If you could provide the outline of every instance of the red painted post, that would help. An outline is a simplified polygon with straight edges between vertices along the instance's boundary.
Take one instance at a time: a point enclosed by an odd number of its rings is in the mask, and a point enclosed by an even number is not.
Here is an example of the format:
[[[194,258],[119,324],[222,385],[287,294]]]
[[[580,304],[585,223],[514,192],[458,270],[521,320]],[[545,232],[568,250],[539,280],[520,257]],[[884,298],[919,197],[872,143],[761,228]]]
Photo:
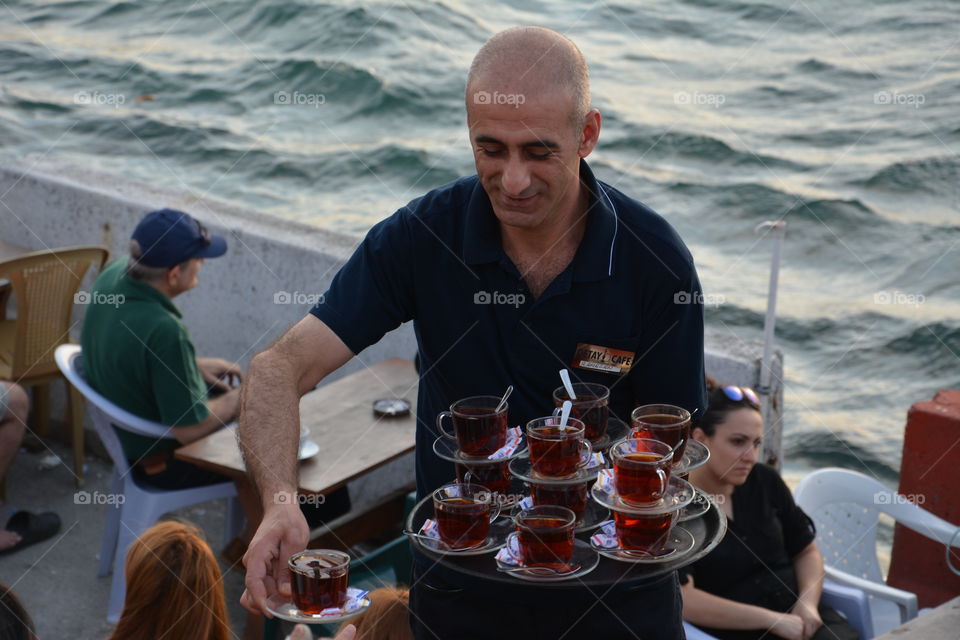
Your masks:
[[[900,494],[948,522],[960,525],[960,390],[942,390],[937,393],[933,400],[914,404],[909,411],[905,430],[899,489]],[[934,607],[960,594],[960,577],[952,573],[946,565],[944,546],[898,524],[895,529],[888,584],[917,594],[920,607]],[[954,550],[951,556],[954,566],[960,568],[960,552]]]

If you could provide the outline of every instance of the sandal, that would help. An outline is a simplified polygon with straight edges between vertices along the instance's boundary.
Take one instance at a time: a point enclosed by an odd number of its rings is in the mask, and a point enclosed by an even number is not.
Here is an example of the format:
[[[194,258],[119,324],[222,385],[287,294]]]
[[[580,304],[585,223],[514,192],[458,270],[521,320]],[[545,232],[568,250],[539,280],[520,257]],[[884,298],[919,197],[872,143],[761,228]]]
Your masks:
[[[0,555],[12,553],[39,542],[49,539],[59,531],[61,526],[61,520],[56,513],[48,512],[37,514],[22,510],[14,513],[7,522],[5,529],[21,536],[20,541],[14,546],[0,551]]]

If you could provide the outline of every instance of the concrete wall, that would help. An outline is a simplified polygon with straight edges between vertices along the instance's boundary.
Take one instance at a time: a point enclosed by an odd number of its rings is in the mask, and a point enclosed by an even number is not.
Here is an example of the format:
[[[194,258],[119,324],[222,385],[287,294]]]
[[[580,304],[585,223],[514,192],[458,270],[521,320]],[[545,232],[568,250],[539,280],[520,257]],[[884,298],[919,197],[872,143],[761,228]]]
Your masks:
[[[107,245],[112,257],[127,255],[129,237],[137,222],[149,211],[166,206],[188,211],[215,232],[227,236],[229,248],[226,256],[204,263],[200,286],[176,298],[200,355],[216,355],[247,365],[250,359],[306,313],[310,304],[274,304],[274,296],[281,292],[318,295],[324,292],[337,269],[352,252],[360,238],[271,217],[209,199],[200,199],[185,193],[157,189],[119,176],[95,172],[55,161],[29,158],[16,167],[0,167],[0,240],[36,249],[93,244]],[[359,361],[374,362],[393,356],[412,358],[416,348],[412,327],[403,327],[390,334],[387,339],[360,354]],[[336,374],[336,378],[363,366],[354,360]],[[82,307],[78,305],[76,321],[82,319]]]
[[[306,313],[310,304],[277,304],[274,297],[285,291],[290,297],[318,295],[325,291],[334,274],[359,242],[361,238],[273,217],[207,198],[197,198],[188,193],[163,190],[117,175],[102,173],[43,157],[28,157],[18,163],[0,168],[0,240],[37,249],[94,244],[106,245],[114,256],[126,255],[128,239],[137,222],[150,210],[165,206],[188,211],[215,232],[227,236],[230,251],[224,257],[205,262],[199,287],[176,298],[200,355],[225,357],[246,367],[250,359]],[[709,331],[707,365],[709,375],[728,384],[757,385],[761,344],[744,342],[730,335]],[[412,358],[417,348],[411,325],[407,324],[388,334],[380,343],[369,348],[328,379],[332,380],[369,364],[394,356]],[[780,457],[779,418],[768,435],[769,453]],[[406,459],[389,466],[395,473],[413,475],[411,461]],[[74,340],[78,340],[83,307],[76,305]],[[774,381],[782,380],[782,361],[777,353]],[[778,382],[776,412],[782,411],[782,391]],[[367,483],[371,501],[377,491]]]
[[[757,388],[759,384],[763,345],[762,341],[746,341],[729,332],[720,331],[707,327],[705,334],[706,353],[705,362],[707,374],[719,383]],[[775,350],[771,366],[771,379],[768,408],[765,414],[765,433],[762,459],[780,469],[782,459],[783,392],[784,368],[782,351]]]

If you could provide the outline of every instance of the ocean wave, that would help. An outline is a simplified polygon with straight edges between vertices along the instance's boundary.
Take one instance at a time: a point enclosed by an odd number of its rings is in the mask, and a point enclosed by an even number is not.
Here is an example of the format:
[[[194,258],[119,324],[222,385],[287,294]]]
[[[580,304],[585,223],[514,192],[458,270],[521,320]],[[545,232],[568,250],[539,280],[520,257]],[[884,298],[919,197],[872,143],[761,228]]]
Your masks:
[[[0,73],[12,72],[22,70],[24,64],[28,64],[37,59],[30,51],[25,50],[26,47],[17,43],[8,43],[4,45],[0,45]],[[44,50],[38,48],[33,50],[39,53]]]
[[[844,228],[851,228],[868,223],[877,224],[884,220],[858,199],[817,199],[809,200],[803,199],[788,210],[784,217],[791,219],[811,220],[834,226],[838,223]]]
[[[882,347],[882,351],[908,355],[914,358],[943,358],[942,364],[950,365],[956,371],[954,359],[960,351],[960,327],[949,325],[939,322],[922,325],[888,340]]]
[[[70,16],[74,10],[81,11],[91,8],[91,0],[67,0],[59,2],[36,5],[31,3],[26,5],[22,8],[17,8],[17,17],[26,24],[35,26],[49,20],[61,20]]]
[[[708,200],[711,206],[717,210],[742,218],[761,220],[784,217],[793,214],[793,218],[815,219],[806,209],[810,208],[819,215],[825,215],[824,208],[832,207],[832,203],[845,201],[820,201],[815,199],[807,200],[795,194],[783,191],[759,183],[746,183],[714,185],[693,183],[674,183],[669,186],[670,191],[684,196]],[[829,218],[834,219],[835,211],[829,211]]]
[[[823,199],[809,198],[756,183],[717,185],[682,183],[673,183],[669,188],[671,192],[681,196],[712,212],[715,219],[732,220],[749,220],[753,224],[772,219],[785,219],[789,226],[788,237],[794,238],[786,244],[785,251],[807,263],[813,258],[812,268],[826,267],[826,263],[818,261],[814,254],[827,251],[831,260],[844,261],[854,259],[853,265],[862,268],[862,264],[857,257],[872,258],[874,250],[889,238],[890,226],[898,223],[881,217],[861,201],[854,199]],[[726,224],[713,230],[712,237],[718,241],[733,241],[749,234],[749,227]],[[902,234],[913,234],[917,229],[904,227]]]
[[[197,153],[202,149],[215,137],[223,142],[232,141],[239,145],[241,141],[239,137],[228,130],[216,127],[202,126],[194,122],[180,122],[166,121],[150,115],[126,113],[122,115],[118,113],[115,117],[94,116],[81,119],[74,127],[74,131],[101,139],[125,141],[138,141],[147,146],[152,153],[159,156],[168,155],[183,158],[184,163],[192,161]],[[142,146],[138,145],[134,147],[139,152],[143,151]]]
[[[340,150],[317,153],[285,153],[236,144],[226,145],[219,140],[210,139],[199,149],[190,154],[191,165],[202,166],[215,173],[230,171],[230,178],[254,185],[259,181],[271,184],[278,182],[296,190],[341,189],[348,183],[363,185],[371,182],[376,183],[381,191],[394,192],[410,189],[409,199],[421,192],[461,177],[435,154],[423,149],[390,144],[380,145],[347,153]]]
[[[42,43],[26,42],[7,43],[0,48],[0,77],[5,82],[24,82],[49,79],[56,89],[62,88],[78,75],[82,77],[96,67],[95,61],[88,57],[68,54],[64,52],[51,53]],[[64,74],[71,78],[65,82]]]
[[[182,100],[188,104],[215,103],[219,104],[234,101],[235,97],[235,92],[225,89],[209,86],[195,86],[190,88],[188,93],[183,96]]]
[[[427,35],[429,40],[435,41],[438,32],[456,34],[462,37],[476,39],[478,48],[492,33],[487,33],[487,26],[481,21],[464,11],[459,10],[440,0],[435,0],[428,3],[402,3],[402,10],[411,12],[417,18],[408,26],[421,35]]]
[[[3,142],[0,146],[0,153],[6,156],[8,155],[8,149],[12,149],[24,144],[37,136],[36,132],[24,128],[17,122],[5,117],[0,109],[0,138]],[[8,156],[7,160],[15,160]]]
[[[732,103],[749,103],[752,107],[782,105],[786,101],[792,104],[801,103],[816,104],[836,99],[837,93],[818,87],[798,85],[794,80],[790,88],[767,84],[754,87],[736,94],[731,99]]]
[[[854,435],[850,430],[850,425],[842,422],[824,428],[823,419],[812,421],[809,429],[789,431],[784,434],[784,457],[806,459],[813,463],[817,468],[836,467],[851,469],[865,470],[891,482],[896,482],[898,470],[878,454],[875,443],[869,440],[861,444],[854,442]]]
[[[261,81],[268,80],[268,86],[284,85],[301,87],[304,91],[313,87],[332,93],[341,92],[348,95],[356,95],[379,90],[384,86],[383,80],[374,72],[369,69],[353,65],[342,60],[298,59],[287,59],[277,62],[264,62],[270,73],[268,77],[261,77]],[[248,64],[250,70],[255,71],[259,70],[260,75],[264,76],[261,62]]]
[[[243,75],[249,79],[241,89],[243,95],[262,95],[261,103],[265,101],[277,104],[293,104],[297,94],[321,95],[324,112],[337,118],[368,117],[378,119],[410,115],[421,121],[425,118],[433,118],[434,124],[457,124],[461,118],[459,111],[462,107],[462,85],[445,85],[431,91],[414,82],[388,82],[376,72],[341,62],[328,62],[310,59],[247,64]],[[278,92],[287,94],[288,102],[276,102]]]
[[[115,19],[123,23],[128,23],[130,14],[142,11],[145,7],[141,6],[134,2],[124,0],[120,0],[109,4],[98,4],[92,7],[93,11],[83,18],[74,23],[77,26],[87,26]],[[103,26],[101,23],[97,26]]]
[[[295,0],[284,0],[280,2],[257,3],[244,13],[245,23],[237,29],[239,35],[255,35],[259,32],[283,28],[287,25],[299,20],[303,24],[309,24],[312,18],[330,18],[337,14],[347,17],[352,20],[362,21],[365,16],[369,15],[367,11],[361,7],[345,11],[336,11],[328,5],[299,2]],[[331,24],[331,27],[343,26]],[[367,26],[372,26],[372,20]]]
[[[889,165],[878,171],[865,180],[855,181],[851,183],[875,189],[903,193],[926,193],[950,197],[957,197],[957,186],[960,181],[960,161],[955,157],[941,156],[912,161],[900,162]]]
[[[883,313],[884,306],[878,304],[875,311],[849,313],[831,317],[823,316],[798,318],[788,315],[778,315],[776,328],[777,340],[790,345],[812,347],[817,350],[841,355],[848,352],[853,353],[858,350],[873,353],[872,358],[888,348],[888,344],[912,339],[913,334],[922,330],[918,323]],[[950,329],[952,337],[960,340],[959,329]],[[866,285],[862,291],[863,296],[873,295]],[[868,357],[864,364],[871,363]]]
[[[349,102],[381,92],[385,86],[383,80],[370,70],[355,66],[342,61],[324,61],[313,59],[285,59],[281,60],[264,60],[248,62],[239,74],[248,79],[239,89],[246,93],[260,92],[271,94],[276,91],[297,92],[305,94],[322,94],[325,98],[325,103],[330,105]]]
[[[782,158],[735,149],[721,140],[708,136],[675,132],[669,131],[665,133],[639,131],[628,125],[626,134],[600,143],[602,151],[629,150],[654,158],[677,156],[696,160],[716,165],[779,168],[800,171],[808,169],[807,166]]]
[[[955,363],[956,353],[960,353],[960,326],[943,322],[922,323],[886,314],[886,303],[876,303],[877,311],[852,313],[833,317],[797,318],[787,315],[778,315],[776,329],[778,343],[793,347],[803,347],[831,360],[836,358],[837,372],[845,376],[844,371],[869,371],[873,375],[879,375],[884,367],[903,370],[906,360],[915,361],[910,364],[911,369],[932,367],[950,370],[954,377],[958,377]],[[728,304],[720,307],[717,312],[727,324],[745,326],[753,325],[762,326],[763,314],[727,308],[733,306]],[[870,296],[870,292],[864,287],[863,296]]]
[[[829,370],[822,374],[825,383],[834,382],[840,386],[850,375],[874,384],[889,380],[901,380],[897,393],[919,399],[915,393],[901,387],[914,387],[925,392],[931,387],[948,388],[960,384],[960,375],[956,366],[956,354],[960,352],[960,328],[941,322],[919,323],[881,315],[876,323],[854,330],[839,322],[836,331],[825,335],[823,341],[807,343],[807,348],[820,352]]]
[[[728,302],[716,305],[706,305],[704,309],[706,321],[709,326],[740,327],[762,328],[764,322],[765,314]],[[704,294],[710,294],[707,290]]]
[[[344,168],[354,175],[363,177],[378,176],[383,183],[395,180],[410,187],[424,190],[450,182],[460,177],[457,172],[446,167],[445,163],[437,162],[433,154],[426,150],[391,144],[386,144],[366,152],[352,155],[343,161]],[[410,197],[420,194],[414,193]]]
[[[364,50],[374,49],[397,35],[398,27],[385,12],[373,12],[362,6],[346,7],[325,3],[283,2],[258,3],[254,10],[245,9],[236,14],[232,21],[238,36],[261,44],[268,43],[281,47],[284,51],[304,53],[313,52],[329,54],[330,50],[345,48]],[[309,30],[309,37],[297,37],[301,27]],[[228,10],[233,10],[234,3],[227,3]]]
[[[821,129],[782,135],[779,139],[820,148],[835,148],[850,145],[859,142],[867,144],[871,141],[871,134],[879,138],[885,135],[882,131],[873,131],[869,129],[851,128],[833,128],[831,129]]]
[[[901,5],[905,10],[894,15],[888,15],[878,19],[869,19],[855,26],[851,29],[858,33],[875,33],[887,31],[898,34],[911,30],[934,29],[941,27],[943,22],[930,19],[932,14],[926,12],[916,12],[907,5]],[[946,9],[943,18],[952,20],[956,17],[951,14],[946,14]]]
[[[808,58],[808,59],[796,65],[795,70],[802,73],[824,75],[840,80],[869,80],[873,81],[880,80],[880,77],[871,71],[862,71],[838,66],[816,58]]]
[[[821,27],[820,22],[812,19],[802,13],[780,6],[769,5],[764,3],[732,2],[725,0],[683,0],[683,4],[734,14],[745,20],[767,23],[784,27],[808,29],[812,27]]]
[[[0,85],[0,105],[6,105],[15,109],[22,109],[26,111],[46,111],[54,114],[67,113],[72,110],[72,105],[68,104],[65,100],[57,101],[53,100],[62,96],[44,96],[34,93],[27,93],[15,86],[5,87]]]
[[[645,35],[660,39],[672,36],[705,40],[718,38],[719,34],[711,35],[708,30],[701,28],[697,23],[673,17],[661,17],[647,8],[613,4],[606,4],[600,9],[612,15],[631,31],[636,36]],[[669,15],[678,15],[672,11]]]

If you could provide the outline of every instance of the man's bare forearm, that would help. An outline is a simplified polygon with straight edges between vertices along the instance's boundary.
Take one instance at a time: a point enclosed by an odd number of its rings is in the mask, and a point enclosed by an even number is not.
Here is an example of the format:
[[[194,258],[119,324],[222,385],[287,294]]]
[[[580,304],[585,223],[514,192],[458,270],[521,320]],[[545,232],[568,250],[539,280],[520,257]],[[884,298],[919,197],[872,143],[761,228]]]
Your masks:
[[[241,412],[238,431],[240,447],[249,473],[258,489],[263,506],[267,510],[279,492],[294,493],[297,487],[297,448],[300,426],[298,376],[291,363],[278,354],[269,350],[256,356],[251,363],[241,395]]]
[[[279,492],[293,493],[297,487],[297,448],[300,427],[299,408],[300,397],[314,388],[324,378],[351,358],[353,354],[334,332],[314,316],[308,315],[289,330],[270,348],[254,357],[242,388],[239,440],[248,471],[258,489],[265,512],[273,505],[275,497]]]

